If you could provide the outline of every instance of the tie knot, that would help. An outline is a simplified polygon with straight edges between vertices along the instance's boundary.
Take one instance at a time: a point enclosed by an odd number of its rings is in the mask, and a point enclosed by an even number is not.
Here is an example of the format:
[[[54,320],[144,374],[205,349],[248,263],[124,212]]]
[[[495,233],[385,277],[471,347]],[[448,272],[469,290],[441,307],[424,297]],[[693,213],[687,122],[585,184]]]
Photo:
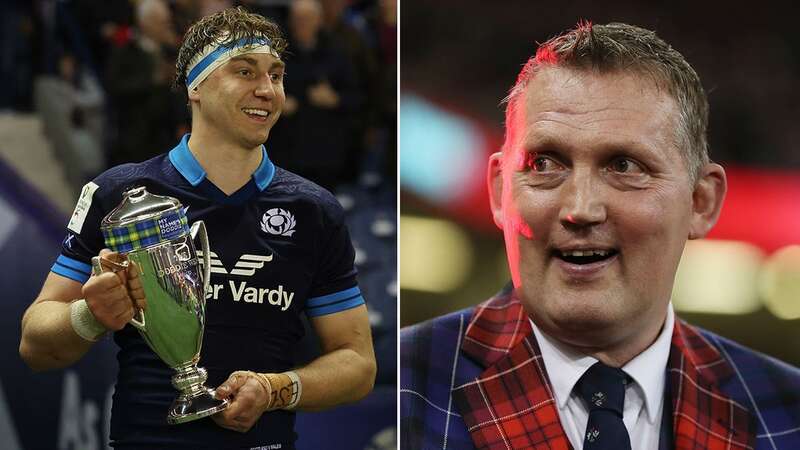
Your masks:
[[[590,411],[598,409],[604,409],[613,411],[621,417],[624,405],[625,388],[629,378],[627,374],[621,369],[608,366],[601,362],[597,362],[585,372],[578,382],[576,386],[577,391],[584,400],[588,406]]]

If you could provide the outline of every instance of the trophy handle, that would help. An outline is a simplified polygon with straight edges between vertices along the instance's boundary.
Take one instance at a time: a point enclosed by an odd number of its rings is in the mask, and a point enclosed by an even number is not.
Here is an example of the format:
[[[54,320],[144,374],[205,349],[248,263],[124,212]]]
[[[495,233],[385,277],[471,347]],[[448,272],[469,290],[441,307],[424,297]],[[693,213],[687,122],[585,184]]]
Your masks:
[[[210,272],[211,268],[210,255],[210,246],[206,226],[202,220],[198,220],[192,224],[190,231],[191,239],[196,239],[199,230],[200,232],[200,240],[203,256],[203,297],[207,293],[210,285]]]
[[[141,309],[137,308],[133,318],[129,322],[135,327],[140,330],[144,331],[146,326],[144,313]]]
[[[126,256],[122,254],[118,254],[124,261],[121,263],[106,258],[102,258],[99,256],[92,257],[92,271],[94,275],[99,275],[105,272],[104,265],[108,267],[110,271],[115,272],[125,270],[129,267],[129,262]],[[142,310],[137,308],[133,318],[128,322],[140,330],[145,330],[146,323],[144,314]]]

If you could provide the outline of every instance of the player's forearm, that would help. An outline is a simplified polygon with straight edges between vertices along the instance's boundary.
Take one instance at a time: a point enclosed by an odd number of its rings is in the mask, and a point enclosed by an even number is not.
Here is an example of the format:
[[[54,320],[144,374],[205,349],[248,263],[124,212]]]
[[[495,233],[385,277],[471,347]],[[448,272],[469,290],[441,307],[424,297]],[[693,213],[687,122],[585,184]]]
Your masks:
[[[350,348],[344,348],[335,350],[316,359],[306,366],[295,371],[299,377],[302,384],[302,394],[297,409],[308,411],[316,411],[359,400],[370,393],[374,385],[376,370],[376,365],[373,353],[361,354]]]
[[[22,321],[22,330],[19,351],[22,358],[28,366],[37,371],[66,367],[80,359],[93,344],[78,336],[72,327],[70,317],[70,304],[56,301],[40,301],[32,305],[26,312]]]

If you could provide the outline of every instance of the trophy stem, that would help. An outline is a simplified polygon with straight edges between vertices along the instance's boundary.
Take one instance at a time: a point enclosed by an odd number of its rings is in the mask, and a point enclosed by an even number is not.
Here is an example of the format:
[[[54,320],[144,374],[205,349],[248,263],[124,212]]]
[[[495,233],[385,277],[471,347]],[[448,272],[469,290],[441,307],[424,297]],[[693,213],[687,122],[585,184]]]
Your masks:
[[[209,416],[225,409],[230,403],[226,400],[219,400],[215,398],[215,391],[206,387],[204,384],[207,378],[207,373],[205,369],[196,367],[197,360],[195,360],[175,368],[177,373],[172,377],[172,385],[181,392],[173,403],[167,417],[168,423],[173,424],[183,423]]]
[[[188,395],[192,395],[198,393],[203,387],[203,385],[207,379],[207,373],[205,369],[197,367],[197,359],[190,361],[173,369],[177,372],[171,379],[172,385],[182,393]]]

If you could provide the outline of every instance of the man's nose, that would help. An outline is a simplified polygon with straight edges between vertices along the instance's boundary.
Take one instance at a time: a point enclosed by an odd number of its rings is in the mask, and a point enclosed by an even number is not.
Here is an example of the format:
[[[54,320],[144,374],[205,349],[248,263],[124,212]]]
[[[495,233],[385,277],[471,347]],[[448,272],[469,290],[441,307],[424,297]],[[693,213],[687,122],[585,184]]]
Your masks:
[[[259,97],[263,97],[269,99],[273,98],[275,94],[275,89],[269,74],[265,74],[263,77],[259,77],[259,81],[255,91],[255,95]]]
[[[564,227],[571,229],[590,226],[606,222],[607,212],[604,197],[604,190],[598,176],[591,173],[591,170],[576,169],[562,187],[561,198],[561,207],[559,213],[559,219]]]

